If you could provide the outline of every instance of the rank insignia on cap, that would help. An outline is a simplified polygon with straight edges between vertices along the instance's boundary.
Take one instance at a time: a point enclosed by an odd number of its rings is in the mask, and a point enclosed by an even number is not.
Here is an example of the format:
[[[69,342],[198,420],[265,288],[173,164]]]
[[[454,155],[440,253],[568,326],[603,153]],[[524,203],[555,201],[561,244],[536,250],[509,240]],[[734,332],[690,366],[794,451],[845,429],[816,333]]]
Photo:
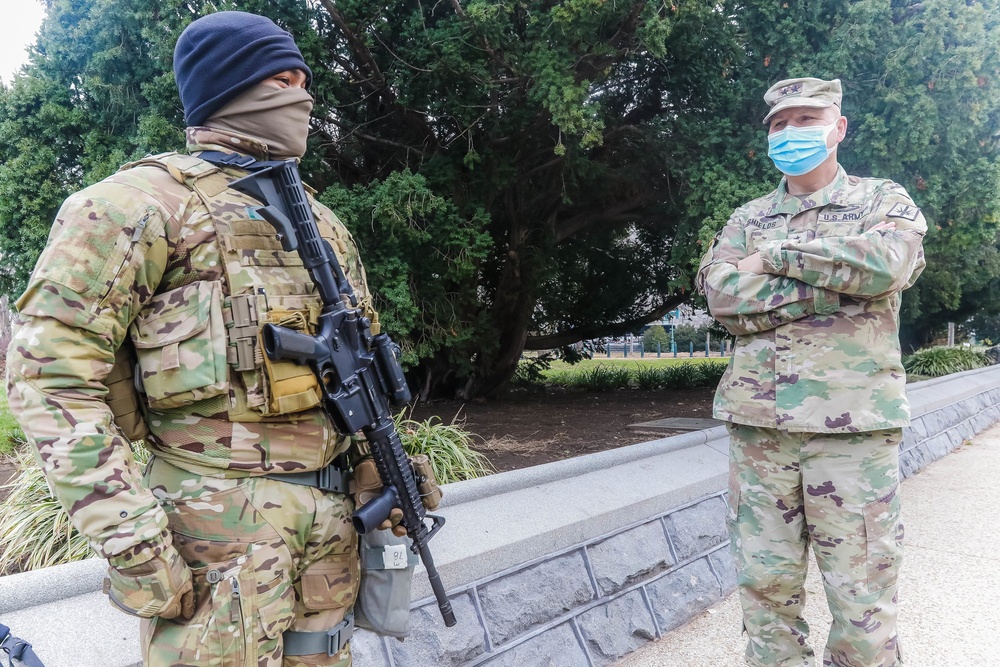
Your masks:
[[[921,211],[917,206],[900,203],[896,203],[887,213],[887,217],[892,217],[903,218],[912,221],[914,221]]]
[[[779,92],[779,96],[783,97],[791,95],[799,94],[802,92],[803,86],[801,82],[781,88]]]

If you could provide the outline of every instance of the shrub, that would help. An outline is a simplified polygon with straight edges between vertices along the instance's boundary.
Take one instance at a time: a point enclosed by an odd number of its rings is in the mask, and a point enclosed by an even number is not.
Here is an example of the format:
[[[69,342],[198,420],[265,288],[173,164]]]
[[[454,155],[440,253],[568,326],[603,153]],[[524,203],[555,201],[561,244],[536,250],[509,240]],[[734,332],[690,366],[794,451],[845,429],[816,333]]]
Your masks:
[[[580,386],[593,391],[610,391],[629,387],[632,372],[626,367],[599,365],[583,373],[579,380]]]
[[[438,483],[443,484],[484,476],[494,471],[485,456],[472,448],[473,435],[462,428],[462,422],[454,421],[450,424],[445,424],[437,417],[432,417],[422,422],[405,418],[403,411],[397,417],[396,422],[401,441],[406,452],[411,455],[424,454],[429,457]]]
[[[632,380],[637,387],[643,390],[652,390],[659,389],[663,383],[663,375],[660,368],[649,366],[642,366],[637,366],[632,376]]]
[[[648,353],[657,351],[658,343],[661,351],[665,352],[670,350],[670,336],[662,325],[652,325],[646,329],[642,336],[643,349]]]
[[[983,350],[974,348],[938,346],[919,350],[905,359],[903,363],[904,368],[908,374],[930,377],[936,377],[987,366],[989,362]]]
[[[9,408],[5,387],[0,390],[0,456],[13,454],[16,448],[25,442],[25,437],[21,429],[15,420]]]
[[[728,361],[722,360],[712,360],[697,365],[701,375],[699,379],[700,384],[697,386],[712,387],[717,387],[724,373],[728,366]]]

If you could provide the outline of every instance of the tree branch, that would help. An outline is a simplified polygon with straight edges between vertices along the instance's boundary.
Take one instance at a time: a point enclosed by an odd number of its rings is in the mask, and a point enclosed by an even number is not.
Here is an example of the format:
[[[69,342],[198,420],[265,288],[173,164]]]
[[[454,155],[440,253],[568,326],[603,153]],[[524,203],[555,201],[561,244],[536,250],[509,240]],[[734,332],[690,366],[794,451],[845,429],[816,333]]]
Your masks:
[[[634,218],[634,212],[657,201],[660,192],[652,190],[615,203],[604,209],[579,214],[558,222],[555,231],[557,242],[560,242],[591,225],[601,221],[624,222]]]
[[[607,336],[617,336],[633,333],[640,327],[661,318],[669,312],[686,301],[689,295],[677,294],[670,296],[665,302],[642,316],[624,322],[612,324],[589,324],[558,333],[540,336],[528,336],[525,342],[524,349],[533,351],[554,349],[592,338]]]

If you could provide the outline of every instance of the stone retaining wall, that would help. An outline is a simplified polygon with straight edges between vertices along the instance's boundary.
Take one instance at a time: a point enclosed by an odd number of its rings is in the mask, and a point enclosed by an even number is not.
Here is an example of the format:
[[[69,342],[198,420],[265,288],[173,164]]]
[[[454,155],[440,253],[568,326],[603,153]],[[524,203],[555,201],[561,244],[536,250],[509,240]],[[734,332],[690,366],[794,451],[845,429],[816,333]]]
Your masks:
[[[357,663],[363,667],[415,666],[419,665],[515,667],[538,664],[586,667],[608,665],[647,642],[686,622],[693,615],[717,603],[735,589],[735,575],[725,532],[726,503],[722,494],[715,494],[688,505],[474,583],[448,593],[460,621],[456,627],[445,628],[434,601],[414,609],[410,637],[403,642],[369,636],[359,638]]]

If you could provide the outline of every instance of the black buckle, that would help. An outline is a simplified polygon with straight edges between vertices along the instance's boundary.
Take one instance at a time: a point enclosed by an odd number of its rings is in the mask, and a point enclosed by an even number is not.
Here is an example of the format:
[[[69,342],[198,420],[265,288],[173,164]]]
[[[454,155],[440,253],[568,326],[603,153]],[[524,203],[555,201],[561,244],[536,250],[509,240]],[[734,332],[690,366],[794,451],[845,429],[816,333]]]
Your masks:
[[[340,652],[349,642],[353,635],[353,628],[354,622],[353,613],[335,626],[327,631],[327,656],[333,656]]]
[[[218,166],[233,166],[241,168],[246,168],[258,162],[253,156],[219,151],[204,151],[199,154],[198,157]]]
[[[343,469],[332,463],[317,471],[317,487],[321,490],[329,492],[348,493],[348,488],[347,475]]]

